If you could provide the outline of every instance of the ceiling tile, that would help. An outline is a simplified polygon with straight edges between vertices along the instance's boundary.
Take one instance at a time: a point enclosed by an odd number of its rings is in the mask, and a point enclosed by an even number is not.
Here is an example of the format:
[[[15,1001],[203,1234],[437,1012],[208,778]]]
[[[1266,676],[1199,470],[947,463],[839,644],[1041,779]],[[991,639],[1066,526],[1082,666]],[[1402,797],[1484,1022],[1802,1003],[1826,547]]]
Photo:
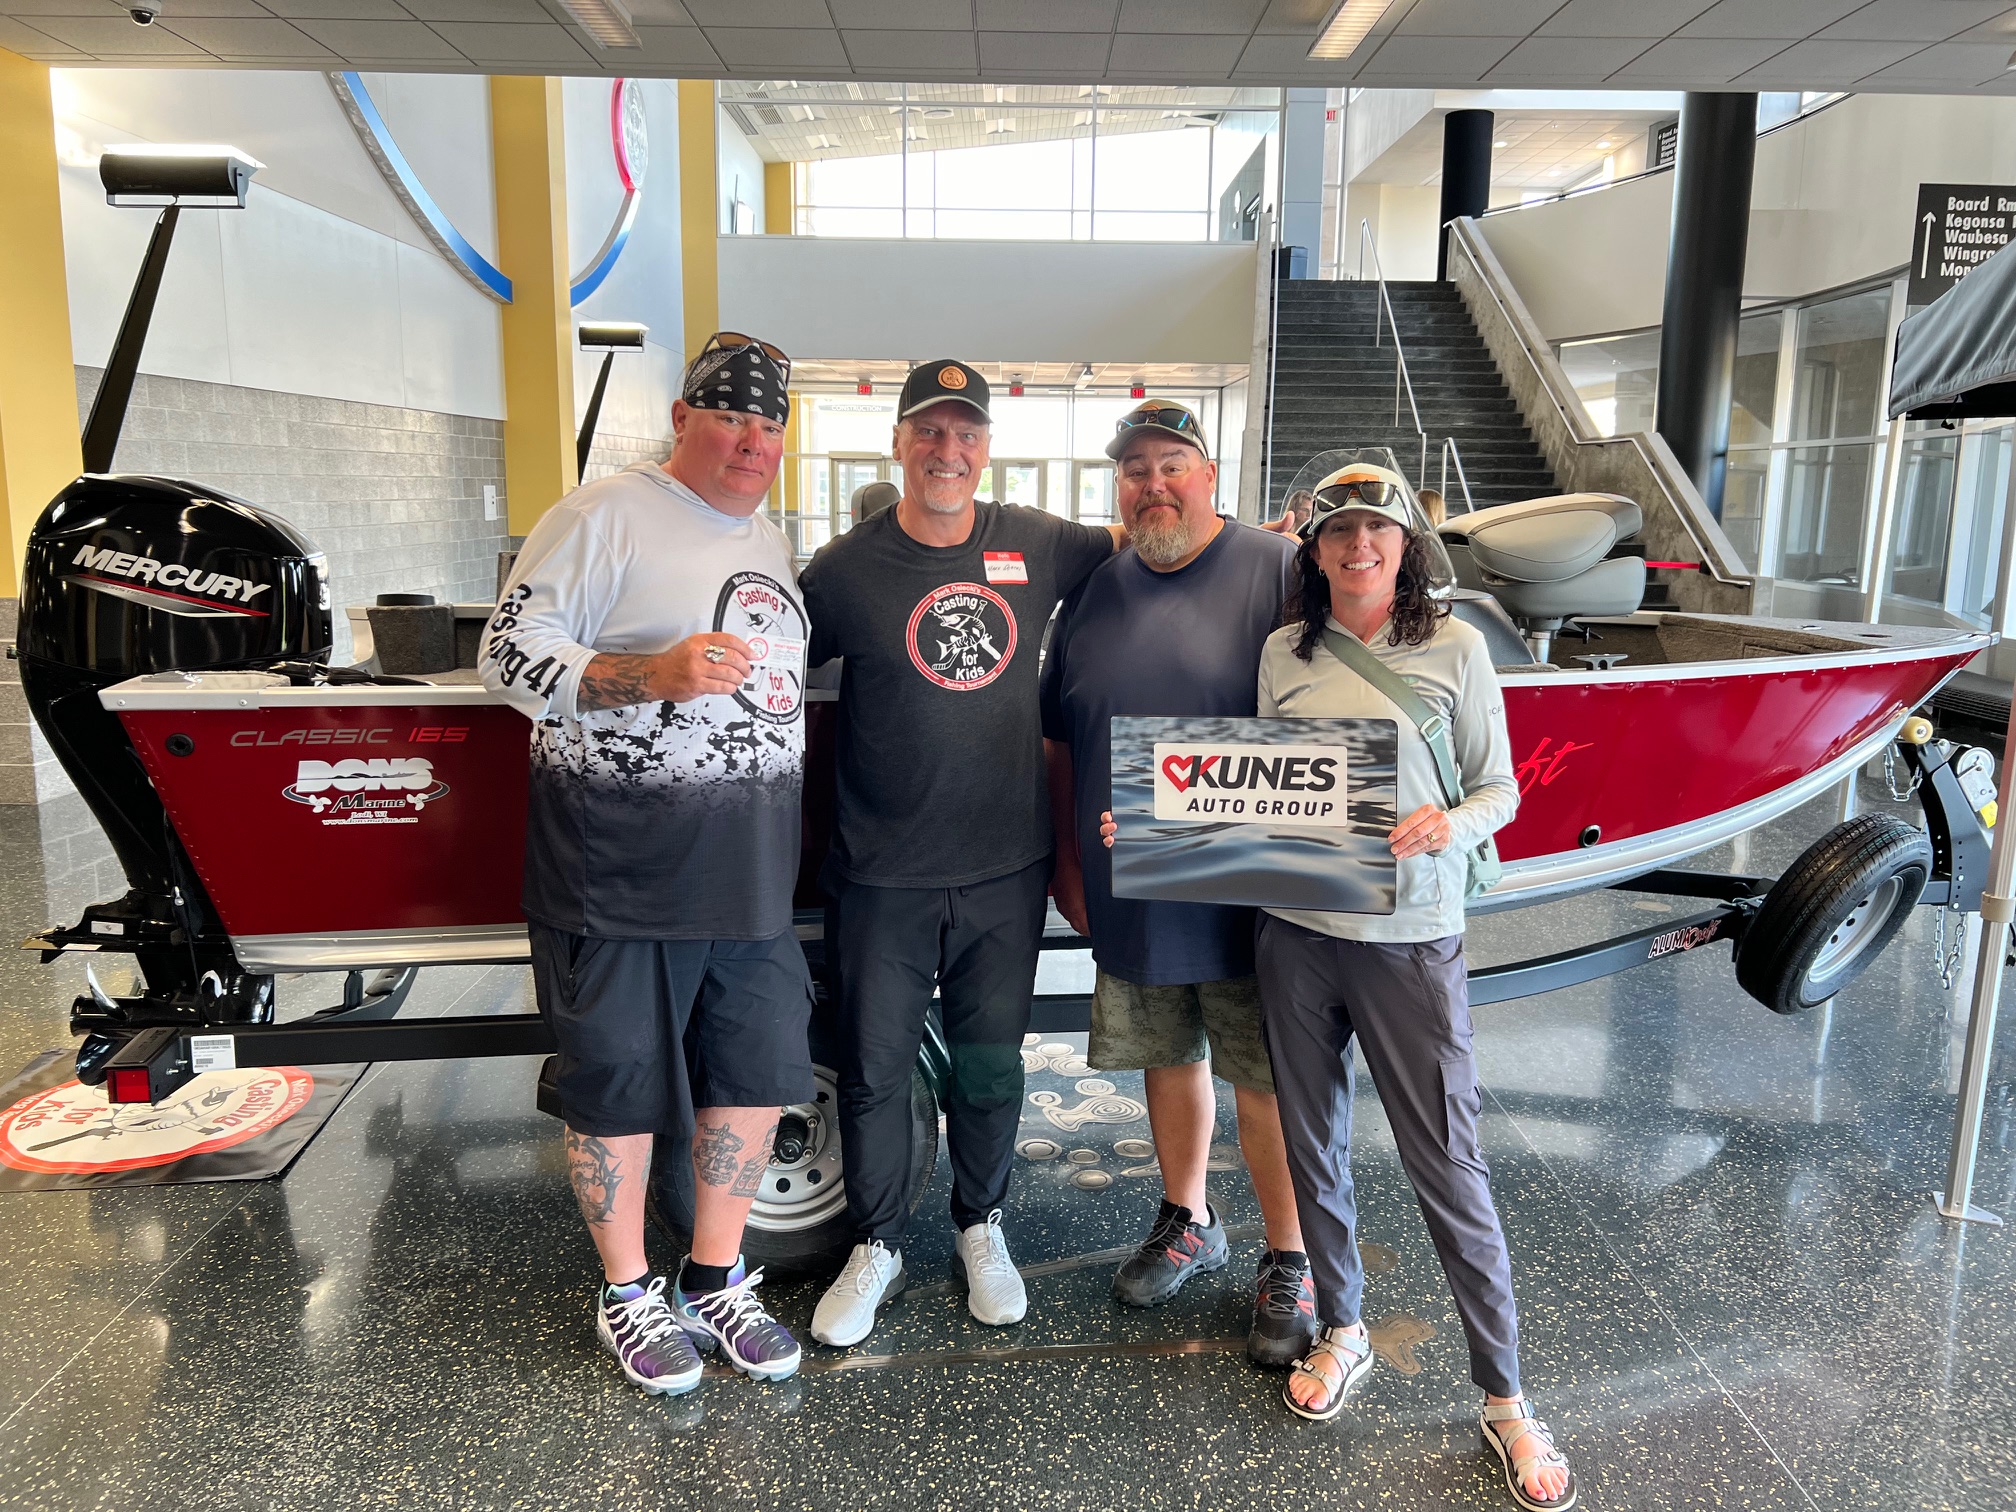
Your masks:
[[[1763,5],[1756,0],[1721,0],[1674,34],[1682,37],[1802,40],[1869,2],[1866,0],[1775,0]]]
[[[975,0],[977,24],[982,31],[1057,32],[1111,32],[1119,7],[1119,0]]]
[[[1121,35],[1114,36],[1109,68],[1115,73],[1148,74],[1163,76],[1195,74],[1210,78],[1224,78],[1238,61],[1247,41],[1246,36],[1168,35]]]
[[[1941,84],[1951,86],[1971,85],[2001,80],[2010,56],[2009,43],[1983,43],[1953,42],[1930,46],[1892,66],[1875,72],[1858,82],[1879,88],[1887,84]]]
[[[289,20],[312,19],[343,23],[386,21],[391,22],[406,22],[412,19],[410,12],[394,0],[261,0],[266,9]]]
[[[573,67],[593,64],[594,56],[559,24],[550,21],[542,24],[441,22],[434,25],[436,31],[471,60],[480,64],[540,64]]]
[[[824,0],[683,0],[695,23],[705,27],[756,28],[790,28],[832,32],[833,20]]]
[[[1301,35],[1312,41],[1335,4],[1335,0],[1271,0],[1259,24],[1258,30],[1263,34],[1278,35],[1282,34]]]
[[[1560,8],[1561,0],[1417,0],[1395,30],[1402,35],[1493,37],[1527,34]]]
[[[563,23],[534,0],[401,0],[418,20],[427,21],[503,24],[508,23],[536,23],[557,26]],[[171,6],[176,0],[165,0]]]
[[[2016,8],[2009,8],[2001,15],[1974,27],[1952,39],[1958,41],[2016,39]]]
[[[1926,43],[1946,40],[1965,30],[1992,21],[2008,10],[2007,0],[1876,0],[1821,33],[1827,39],[1920,41]]]
[[[79,51],[28,25],[9,17],[0,17],[0,47],[22,55],[42,59],[58,55],[73,58],[84,56]]]
[[[1764,40],[1718,39],[1671,39],[1657,43],[1610,77],[1617,83],[1668,81],[1696,87],[1725,83],[1783,49],[1780,42]]]
[[[113,4],[111,0],[10,0],[6,8],[11,15],[30,20],[43,16],[73,16],[97,19],[125,19],[124,7]]]
[[[1583,37],[1529,37],[1489,71],[1487,77],[1493,81],[1527,78],[1570,79],[1600,79],[1625,65],[1650,45],[1644,38]]]
[[[1150,35],[1179,34],[1250,34],[1265,8],[1266,0],[1122,0],[1117,32]],[[1164,72],[1179,72],[1181,67],[1156,70]]]
[[[430,28],[419,22],[305,20],[294,23],[307,35],[347,59],[358,62],[462,62],[462,55]]]
[[[1792,44],[1740,78],[1739,82],[1767,81],[1800,88],[1840,87],[1905,59],[1921,49],[1921,44],[1908,42],[1862,42],[1811,40]]]
[[[289,23],[282,20],[181,18],[164,14],[159,24],[204,50],[221,56],[299,59],[333,59],[335,55]]]
[[[983,70],[1010,72],[1025,70],[1045,72],[1081,71],[1085,76],[1099,77],[1105,70],[1111,39],[1107,34],[992,32],[981,32],[978,37],[979,57]]]
[[[157,26],[140,27],[123,17],[113,16],[54,16],[32,20],[34,28],[63,43],[100,58],[157,56],[197,58],[203,56],[202,50]]]
[[[170,24],[185,19],[238,18],[270,19],[273,12],[255,0],[170,0],[160,24]],[[24,0],[23,11],[29,5],[41,4],[44,0]],[[123,14],[125,7],[115,4],[110,8]]]
[[[1439,78],[1452,83],[1477,80],[1514,49],[1522,39],[1518,37],[1424,37],[1395,35],[1387,37],[1361,68],[1359,77],[1397,76]]]
[[[1711,0],[1570,0],[1538,29],[1541,35],[1663,38],[1707,10]]]
[[[715,26],[706,28],[707,38],[728,67],[772,69],[807,68],[845,72],[851,68],[838,33],[832,30],[759,29]]]
[[[1275,35],[1256,35],[1247,46],[1235,70],[1238,76],[1258,78],[1289,77],[1301,82],[1344,84],[1351,76],[1345,60],[1309,59],[1307,54],[1312,38],[1305,36]]]
[[[607,56],[608,65],[621,69],[618,60],[634,59],[642,64],[683,68],[711,68],[719,65],[720,60],[699,29],[688,26],[640,26],[635,28],[642,45],[638,50],[612,50]]]
[[[691,26],[696,24],[679,0],[625,0],[625,8],[630,14],[634,27],[655,26]]]
[[[972,31],[878,30],[850,30],[841,34],[848,55],[857,70],[953,70],[977,72],[979,65]]]
[[[972,0],[827,0],[833,23],[844,30],[857,29],[952,31],[971,32],[974,25]]]

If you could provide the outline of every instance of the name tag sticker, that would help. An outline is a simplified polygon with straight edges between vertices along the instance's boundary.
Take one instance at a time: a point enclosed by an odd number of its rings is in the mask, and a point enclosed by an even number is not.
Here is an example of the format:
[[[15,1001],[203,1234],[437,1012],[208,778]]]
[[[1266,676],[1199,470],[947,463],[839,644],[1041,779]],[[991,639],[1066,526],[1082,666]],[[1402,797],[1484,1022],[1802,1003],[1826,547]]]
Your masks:
[[[806,648],[805,640],[778,636],[755,635],[748,638],[752,664],[752,676],[743,686],[744,693],[760,695],[773,685],[781,686],[780,678],[802,683]]]
[[[1018,552],[988,552],[983,554],[986,577],[989,584],[1027,584],[1029,579],[1023,555]]]
[[[1340,746],[1183,743],[1156,742],[1153,748],[1153,813],[1156,820],[1280,824],[1345,828],[1350,822],[1346,789],[1346,753]]]

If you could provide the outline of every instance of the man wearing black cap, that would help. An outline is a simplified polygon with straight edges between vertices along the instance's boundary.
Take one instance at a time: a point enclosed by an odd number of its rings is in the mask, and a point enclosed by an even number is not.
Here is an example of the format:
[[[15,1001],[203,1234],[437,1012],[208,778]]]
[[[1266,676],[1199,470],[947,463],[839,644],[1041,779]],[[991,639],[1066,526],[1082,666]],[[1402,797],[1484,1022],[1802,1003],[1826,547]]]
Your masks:
[[[892,452],[904,472],[902,498],[821,549],[801,579],[813,622],[812,664],[845,658],[838,714],[837,827],[825,878],[831,900],[826,941],[836,980],[843,1045],[840,1111],[849,1207],[860,1241],[814,1314],[813,1336],[839,1347],[867,1338],[881,1302],[901,1290],[911,1182],[911,1079],[935,986],[951,1061],[945,1099],[957,1243],[953,1266],[966,1278],[971,1315],[995,1326],[1020,1321],[1028,1303],[1000,1227],[1022,1097],[1021,1043],[1027,1025],[1048,886],[1052,844],[1037,701],[1037,652],[1052,609],[1125,539],[1118,527],[1080,525],[1035,509],[974,500],[989,462],[989,385],[971,366],[947,358],[915,368],[903,388]]]
[[[688,368],[673,414],[672,456],[586,484],[558,503],[531,531],[484,638],[483,683],[534,720],[524,893],[538,1007],[555,1034],[570,1183],[602,1263],[596,1330],[629,1379],[651,1394],[688,1392],[701,1380],[703,1350],[757,1379],[781,1379],[797,1370],[800,1347],[763,1309],[739,1255],[743,1225],[766,1168],[780,1107],[815,1095],[806,1041],[811,986],[789,907],[799,858],[805,621],[786,537],[761,510],[783,453],[788,361],[773,346],[733,333],[718,333]],[[689,1139],[696,1197],[692,1249],[672,1286],[646,1262],[643,1203],[655,1134],[676,1151]]]

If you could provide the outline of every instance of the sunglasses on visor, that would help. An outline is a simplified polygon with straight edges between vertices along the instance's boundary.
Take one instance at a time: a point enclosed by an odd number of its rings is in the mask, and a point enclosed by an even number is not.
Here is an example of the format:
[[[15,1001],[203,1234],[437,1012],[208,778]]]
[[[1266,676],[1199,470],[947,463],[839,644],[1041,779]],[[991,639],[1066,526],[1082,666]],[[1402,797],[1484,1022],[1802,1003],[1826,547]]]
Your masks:
[[[1349,507],[1354,500],[1374,509],[1384,509],[1400,504],[1402,500],[1402,491],[1398,486],[1379,479],[1352,479],[1326,488],[1316,495],[1316,506],[1326,513]]]
[[[1122,434],[1131,429],[1143,426],[1157,426],[1174,431],[1201,434],[1197,418],[1187,410],[1178,407],[1144,406],[1125,415],[1116,425],[1116,434]]]
[[[704,355],[713,351],[737,351],[752,347],[759,349],[768,357],[778,364],[788,379],[791,368],[791,359],[777,347],[769,343],[742,333],[723,331],[718,331],[710,337],[699,355]]]

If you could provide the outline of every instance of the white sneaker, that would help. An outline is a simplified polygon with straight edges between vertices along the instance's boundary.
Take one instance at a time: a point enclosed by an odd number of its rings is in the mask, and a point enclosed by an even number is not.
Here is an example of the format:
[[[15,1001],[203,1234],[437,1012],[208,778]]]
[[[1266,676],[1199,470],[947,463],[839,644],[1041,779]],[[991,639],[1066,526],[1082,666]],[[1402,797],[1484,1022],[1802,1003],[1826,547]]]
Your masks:
[[[907,1283],[900,1250],[891,1252],[880,1240],[855,1245],[843,1269],[818,1302],[809,1331],[815,1340],[833,1347],[849,1347],[867,1338],[873,1329],[879,1304],[901,1292]]]
[[[951,1266],[967,1282],[969,1311],[977,1321],[992,1326],[1004,1326],[1022,1321],[1027,1311],[1027,1294],[1023,1281],[1010,1256],[1000,1225],[1001,1209],[990,1213],[986,1221],[963,1230],[958,1237]]]

